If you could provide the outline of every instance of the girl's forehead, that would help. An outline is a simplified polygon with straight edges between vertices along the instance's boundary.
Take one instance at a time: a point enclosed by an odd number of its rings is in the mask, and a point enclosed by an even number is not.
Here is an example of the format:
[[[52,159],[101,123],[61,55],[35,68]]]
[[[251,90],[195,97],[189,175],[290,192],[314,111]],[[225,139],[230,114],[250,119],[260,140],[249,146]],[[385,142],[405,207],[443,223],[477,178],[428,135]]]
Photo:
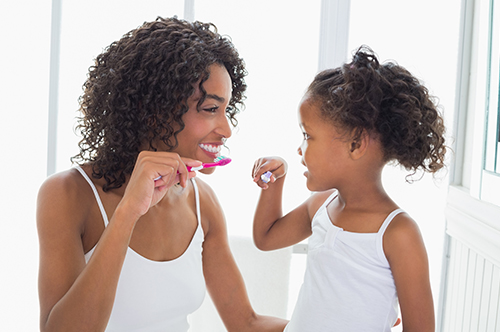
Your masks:
[[[320,121],[324,121],[323,117],[322,117],[320,108],[320,104],[312,99],[304,97],[301,102],[299,108],[299,118],[301,123],[306,123]]]
[[[313,131],[320,131],[332,134],[336,137],[341,136],[344,131],[342,127],[334,122],[334,120],[328,118],[322,114],[321,107],[321,103],[317,101],[312,98],[303,98],[300,105],[299,110],[299,126],[305,130]]]

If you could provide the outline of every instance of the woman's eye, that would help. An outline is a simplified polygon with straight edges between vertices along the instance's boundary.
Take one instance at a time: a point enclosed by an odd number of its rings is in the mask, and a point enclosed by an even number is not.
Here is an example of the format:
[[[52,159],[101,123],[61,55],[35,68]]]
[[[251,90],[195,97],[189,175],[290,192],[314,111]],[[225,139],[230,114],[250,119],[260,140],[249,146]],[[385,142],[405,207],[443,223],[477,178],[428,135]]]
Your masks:
[[[304,140],[308,140],[310,136],[306,133],[304,131],[303,134]]]
[[[215,107],[204,108],[203,110],[207,112],[214,113],[219,109],[219,106],[213,106]]]

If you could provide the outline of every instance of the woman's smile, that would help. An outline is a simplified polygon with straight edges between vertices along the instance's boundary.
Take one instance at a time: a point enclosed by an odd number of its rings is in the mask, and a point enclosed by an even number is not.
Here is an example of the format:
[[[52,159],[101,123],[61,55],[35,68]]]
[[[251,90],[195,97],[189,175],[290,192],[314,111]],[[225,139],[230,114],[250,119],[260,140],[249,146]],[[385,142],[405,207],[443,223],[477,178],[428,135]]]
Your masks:
[[[213,144],[207,143],[209,144],[203,143],[199,144],[199,146],[201,149],[205,151],[205,153],[211,157],[215,158],[213,159],[220,157],[221,154],[222,144]]]

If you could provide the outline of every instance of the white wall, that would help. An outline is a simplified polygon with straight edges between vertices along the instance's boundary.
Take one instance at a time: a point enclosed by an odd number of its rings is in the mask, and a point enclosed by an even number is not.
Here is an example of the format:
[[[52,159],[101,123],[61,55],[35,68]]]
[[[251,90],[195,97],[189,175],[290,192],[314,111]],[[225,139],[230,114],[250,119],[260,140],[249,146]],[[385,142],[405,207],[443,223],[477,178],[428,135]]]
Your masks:
[[[240,125],[228,143],[233,163],[204,179],[214,187],[225,210],[230,234],[249,236],[253,211],[259,191],[251,181],[250,174],[253,161],[261,155],[280,154],[289,160],[290,173],[288,177],[285,209],[290,209],[308,196],[296,150],[302,138],[296,120],[296,108],[304,90],[316,72],[317,62],[320,0],[290,4],[286,1],[261,1],[195,0],[195,19],[215,22],[221,32],[230,35],[246,62],[249,71],[247,108],[239,117]],[[2,162],[0,167],[3,175],[1,190],[0,254],[2,266],[0,277],[0,330],[35,331],[38,325],[38,305],[36,285],[38,248],[34,212],[36,193],[45,176],[46,155],[50,19],[50,0],[33,0],[26,2],[1,2],[0,8],[3,74],[0,81]],[[393,58],[425,81],[433,93],[440,97],[448,121],[453,110],[458,29],[458,2],[452,0],[407,2],[392,0],[352,0],[351,7],[350,51],[363,43],[369,44],[383,59]],[[74,117],[86,71],[93,58],[103,48],[129,30],[159,15],[183,15],[183,1],[93,1],[82,2],[68,1],[63,4],[61,67],[61,92],[59,122],[58,171],[69,167],[69,157],[75,154],[77,138],[73,135]],[[419,222],[430,256],[432,284],[436,302],[439,288],[444,217],[443,213],[447,180],[435,184],[429,176],[411,186],[404,183],[404,174],[396,169],[387,169],[385,179],[386,185],[399,204]],[[98,16],[88,16],[99,8]]]
[[[448,144],[452,144],[453,136],[451,132],[455,105],[455,88],[458,50],[460,2],[453,0],[432,1],[434,0],[411,1],[385,0],[381,1],[353,0],[351,6],[350,50],[362,44],[366,44],[372,47],[382,60],[395,60],[423,81],[433,95],[437,96],[443,109],[449,137]],[[431,281],[436,310],[438,301],[441,273],[441,268],[445,223],[444,211],[447,191],[448,177],[445,172],[440,175],[441,179],[436,181],[428,174],[421,180],[412,184],[405,183],[405,173],[394,167],[387,167],[384,173],[384,183],[388,191],[400,206],[409,212],[419,225],[429,254]],[[452,157],[451,150],[448,157]]]
[[[0,39],[2,44],[0,55],[1,70],[0,89],[0,130],[1,154],[0,173],[2,178],[0,182],[0,270],[0,331],[36,331],[38,326],[37,272],[38,268],[38,248],[34,210],[37,190],[46,175],[46,156],[49,59],[51,0],[38,0],[28,2],[4,1],[0,2]]]

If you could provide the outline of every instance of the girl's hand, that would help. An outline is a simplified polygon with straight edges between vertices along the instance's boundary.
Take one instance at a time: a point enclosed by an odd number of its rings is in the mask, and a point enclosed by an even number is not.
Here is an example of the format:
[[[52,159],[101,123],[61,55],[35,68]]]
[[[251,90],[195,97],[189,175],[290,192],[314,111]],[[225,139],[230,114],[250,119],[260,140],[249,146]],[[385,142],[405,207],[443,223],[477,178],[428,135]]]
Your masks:
[[[253,168],[252,175],[254,182],[256,182],[258,186],[265,190],[269,187],[269,183],[273,183],[277,180],[285,176],[287,172],[287,164],[285,160],[279,157],[264,157],[258,159],[254,164]],[[268,171],[272,173],[270,177],[270,181],[267,183],[262,180],[261,176]]]
[[[165,152],[142,151],[139,155],[119,206],[125,206],[128,212],[138,220],[142,215],[146,214],[151,207],[156,205],[165,195],[170,187],[179,183],[185,189],[188,180],[196,175],[195,171],[188,172],[186,166],[196,167],[201,165],[201,162],[187,158],[181,158],[177,153]]]

